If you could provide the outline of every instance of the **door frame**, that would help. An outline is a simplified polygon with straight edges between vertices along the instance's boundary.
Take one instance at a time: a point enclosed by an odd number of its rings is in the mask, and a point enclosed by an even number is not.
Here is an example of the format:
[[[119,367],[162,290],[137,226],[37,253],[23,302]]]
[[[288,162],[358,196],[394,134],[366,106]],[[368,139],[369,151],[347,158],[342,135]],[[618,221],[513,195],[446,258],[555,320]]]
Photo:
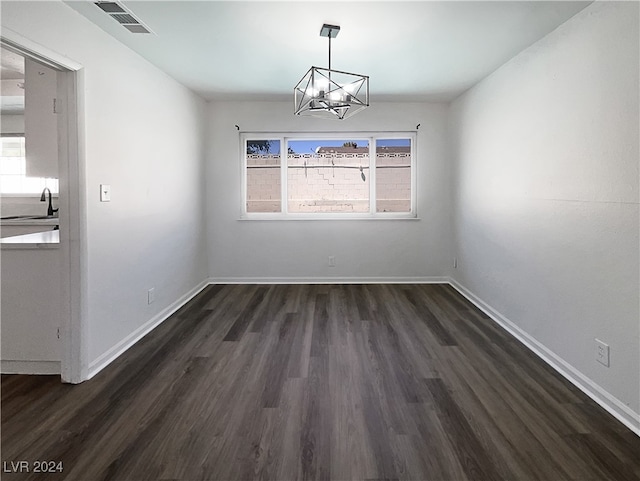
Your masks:
[[[62,314],[60,337],[61,381],[69,383],[80,383],[88,378],[88,352],[87,323],[88,315],[87,290],[88,257],[87,242],[85,128],[84,107],[84,70],[82,65],[7,28],[3,28],[0,40],[2,46],[53,68],[58,72],[57,106],[58,110],[59,195],[60,245],[61,254]]]

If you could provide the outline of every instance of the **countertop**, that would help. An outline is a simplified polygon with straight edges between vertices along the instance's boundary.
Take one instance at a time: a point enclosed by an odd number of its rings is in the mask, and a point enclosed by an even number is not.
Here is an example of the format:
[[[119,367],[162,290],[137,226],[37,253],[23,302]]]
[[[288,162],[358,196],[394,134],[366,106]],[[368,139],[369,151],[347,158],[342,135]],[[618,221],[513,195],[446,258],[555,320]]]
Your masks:
[[[59,224],[59,217],[49,217],[47,218],[30,218],[8,219],[0,219],[0,226],[16,226],[39,225],[50,225],[54,226]]]
[[[52,231],[47,231],[9,237],[0,239],[0,244],[2,249],[54,249],[59,247],[59,230],[50,230]]]

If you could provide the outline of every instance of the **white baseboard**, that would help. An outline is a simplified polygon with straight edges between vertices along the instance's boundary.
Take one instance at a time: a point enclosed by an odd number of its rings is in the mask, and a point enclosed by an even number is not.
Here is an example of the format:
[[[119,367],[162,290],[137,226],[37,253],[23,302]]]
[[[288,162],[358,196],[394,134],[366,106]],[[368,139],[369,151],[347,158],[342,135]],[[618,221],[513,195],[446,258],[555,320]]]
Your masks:
[[[470,291],[453,279],[449,279],[450,285],[502,327],[515,337],[545,362],[631,430],[640,437],[640,414],[635,412],[625,404],[545,346]]]
[[[208,279],[210,284],[416,284],[439,283],[449,283],[449,277],[212,277]]]
[[[210,282],[205,280],[159,313],[111,348],[89,364],[87,380],[92,378],[147,334],[164,321],[203,290]]]
[[[18,374],[41,375],[61,375],[61,361],[33,361],[11,360],[2,360],[0,363],[0,369],[2,374]]]

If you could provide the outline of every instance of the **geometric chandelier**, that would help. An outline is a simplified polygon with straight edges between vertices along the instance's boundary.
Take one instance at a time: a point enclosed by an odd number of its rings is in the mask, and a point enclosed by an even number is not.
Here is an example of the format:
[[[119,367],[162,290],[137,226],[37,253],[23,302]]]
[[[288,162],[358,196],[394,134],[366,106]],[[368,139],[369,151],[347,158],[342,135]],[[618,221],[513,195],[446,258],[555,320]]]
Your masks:
[[[344,119],[349,117],[369,106],[369,77],[362,75],[331,69],[331,39],[336,37],[340,30],[339,26],[324,24],[319,35],[329,39],[329,68],[311,67],[294,89],[294,97],[295,115],[308,115],[325,118]]]

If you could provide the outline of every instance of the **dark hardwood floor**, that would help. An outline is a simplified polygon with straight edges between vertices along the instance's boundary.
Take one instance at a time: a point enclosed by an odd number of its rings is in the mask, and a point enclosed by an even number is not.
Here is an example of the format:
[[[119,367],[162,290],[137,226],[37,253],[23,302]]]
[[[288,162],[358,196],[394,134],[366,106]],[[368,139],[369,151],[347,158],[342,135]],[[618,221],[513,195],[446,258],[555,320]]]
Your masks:
[[[443,480],[640,480],[640,439],[576,389],[452,289],[443,285],[212,285],[96,377],[78,386],[64,385],[54,376],[3,376],[1,387],[3,480],[184,480]],[[34,461],[62,461],[63,473],[33,474]],[[20,460],[29,462],[30,473],[10,473]]]

